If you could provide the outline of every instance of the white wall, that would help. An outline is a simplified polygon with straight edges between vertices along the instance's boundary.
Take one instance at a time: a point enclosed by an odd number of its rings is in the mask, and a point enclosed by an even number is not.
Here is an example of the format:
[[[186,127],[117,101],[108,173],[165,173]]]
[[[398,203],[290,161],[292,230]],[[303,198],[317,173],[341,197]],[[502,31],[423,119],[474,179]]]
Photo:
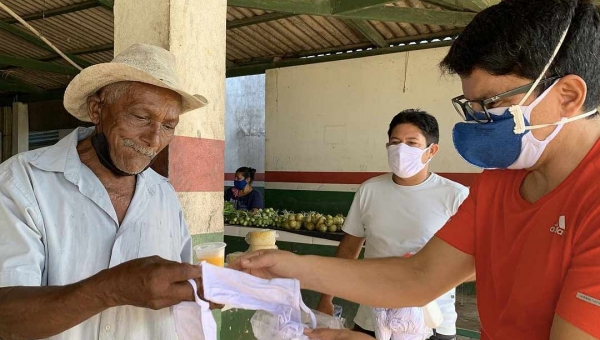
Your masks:
[[[234,173],[236,169],[242,166],[249,166],[257,169],[258,173],[264,173],[265,145],[265,74],[251,76],[228,78],[226,82],[226,115],[225,128],[226,132],[225,169],[226,173]]]
[[[462,92],[460,79],[450,76],[442,76],[438,64],[447,52],[448,47],[341,61],[269,70],[266,74],[266,171],[363,172],[388,171],[385,147],[389,122],[399,111],[410,108],[421,108],[436,116],[440,125],[440,152],[432,162],[432,171],[458,173],[479,171],[466,163],[453,148],[451,133],[453,126],[460,119],[449,100]]]

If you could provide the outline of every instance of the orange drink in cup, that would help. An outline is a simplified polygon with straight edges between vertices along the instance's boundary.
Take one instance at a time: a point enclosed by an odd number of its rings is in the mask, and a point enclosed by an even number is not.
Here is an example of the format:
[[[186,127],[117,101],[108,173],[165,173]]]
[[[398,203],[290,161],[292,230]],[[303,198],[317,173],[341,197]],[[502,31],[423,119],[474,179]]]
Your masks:
[[[215,266],[224,267],[225,257],[225,251],[226,243],[220,242],[211,242],[198,245],[193,248],[196,256],[197,262],[198,263],[205,261]]]

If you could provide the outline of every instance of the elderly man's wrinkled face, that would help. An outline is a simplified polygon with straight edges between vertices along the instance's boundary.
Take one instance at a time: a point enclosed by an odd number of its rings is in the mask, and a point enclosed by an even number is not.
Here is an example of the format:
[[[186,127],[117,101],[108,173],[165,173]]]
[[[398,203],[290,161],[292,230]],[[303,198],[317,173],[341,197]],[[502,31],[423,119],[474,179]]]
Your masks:
[[[143,171],[157,154],[167,146],[173,137],[175,128],[178,123],[181,110],[181,96],[170,90],[142,83],[130,83],[120,87],[120,92],[105,88],[100,91],[97,105],[92,104],[91,111],[94,111],[93,107],[97,106],[98,114],[91,113],[92,122],[97,126],[97,131],[104,133],[109,145],[111,160],[118,169],[129,174],[137,174]]]

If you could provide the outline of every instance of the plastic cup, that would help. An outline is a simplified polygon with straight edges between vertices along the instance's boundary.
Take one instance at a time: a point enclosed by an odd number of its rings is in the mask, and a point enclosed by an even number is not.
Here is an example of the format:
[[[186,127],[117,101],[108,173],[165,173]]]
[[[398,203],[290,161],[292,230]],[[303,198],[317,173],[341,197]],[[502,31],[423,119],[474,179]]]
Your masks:
[[[195,252],[197,261],[199,263],[205,261],[216,266],[224,267],[225,251],[226,243],[220,242],[210,242],[198,245],[193,248]]]
[[[342,306],[334,304],[334,312],[333,316],[339,318],[343,317],[342,316],[342,310],[343,310]]]

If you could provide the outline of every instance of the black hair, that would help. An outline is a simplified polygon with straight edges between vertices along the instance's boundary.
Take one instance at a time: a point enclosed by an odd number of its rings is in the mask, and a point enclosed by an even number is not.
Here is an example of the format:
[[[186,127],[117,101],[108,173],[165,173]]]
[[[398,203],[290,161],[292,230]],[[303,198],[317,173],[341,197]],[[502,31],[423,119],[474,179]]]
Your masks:
[[[250,182],[251,184],[254,180],[254,178],[256,173],[256,169],[249,167],[241,167],[236,170],[236,173],[242,173],[245,179],[246,178],[250,178]]]
[[[465,77],[470,75],[476,67],[495,75],[516,75],[533,81],[539,76],[557,46],[564,31],[570,23],[569,30],[562,46],[545,76],[563,76],[573,74],[582,78],[587,83],[587,95],[584,105],[585,110],[595,109],[600,103],[600,64],[597,59],[600,54],[600,14],[591,0],[503,0],[498,4],[480,11],[453,43],[447,55],[439,65],[444,71]]]
[[[432,143],[439,144],[439,126],[435,117],[424,111],[417,109],[408,109],[403,111],[402,111],[395,116],[390,123],[388,133],[388,138],[391,138],[392,130],[398,125],[408,123],[412,124],[419,128],[425,137],[426,139],[427,145],[431,145]]]

